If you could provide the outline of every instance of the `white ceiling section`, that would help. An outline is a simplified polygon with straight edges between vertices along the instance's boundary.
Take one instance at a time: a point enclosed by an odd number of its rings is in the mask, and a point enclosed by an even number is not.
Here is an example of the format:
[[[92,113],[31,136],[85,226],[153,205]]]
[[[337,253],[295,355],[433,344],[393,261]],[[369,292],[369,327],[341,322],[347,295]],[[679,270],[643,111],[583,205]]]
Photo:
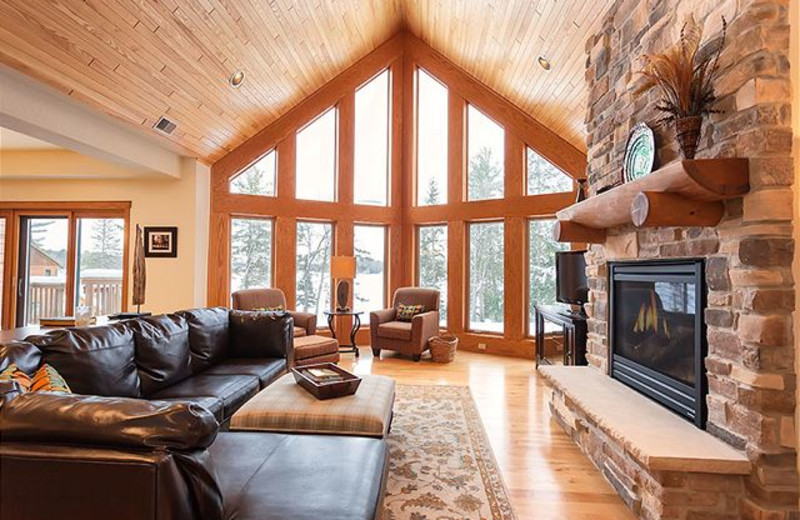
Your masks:
[[[0,150],[49,150],[60,149],[61,147],[48,142],[2,127],[0,127]]]

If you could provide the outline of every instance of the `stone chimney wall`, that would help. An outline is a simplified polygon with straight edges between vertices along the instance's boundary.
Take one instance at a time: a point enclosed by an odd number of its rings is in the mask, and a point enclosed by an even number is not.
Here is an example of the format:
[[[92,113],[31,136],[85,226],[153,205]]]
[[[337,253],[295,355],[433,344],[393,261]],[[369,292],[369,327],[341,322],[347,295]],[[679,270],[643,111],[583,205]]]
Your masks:
[[[747,480],[747,497],[742,504],[742,518],[796,519],[798,503],[795,415],[796,382],[792,320],[795,298],[792,268],[794,245],[792,226],[793,178],[791,111],[789,0],[617,0],[605,18],[600,31],[587,41],[586,80],[590,94],[586,115],[589,193],[621,182],[623,159],[628,133],[638,121],[654,126],[661,116],[655,109],[658,93],[635,94],[641,82],[642,55],[661,51],[679,40],[683,23],[690,14],[705,25],[704,39],[712,49],[720,40],[723,15],[728,22],[726,44],[720,60],[720,76],[716,85],[719,113],[706,118],[697,158],[749,157],[751,193],[727,202],[724,220],[715,228],[657,228],[637,230],[629,227],[610,231],[605,245],[592,245],[586,259],[590,286],[588,359],[599,370],[608,370],[607,305],[607,264],[608,260],[689,257],[706,258],[708,349],[709,411],[708,432],[746,453],[757,469]],[[658,153],[656,168],[681,158],[672,125],[655,127]]]

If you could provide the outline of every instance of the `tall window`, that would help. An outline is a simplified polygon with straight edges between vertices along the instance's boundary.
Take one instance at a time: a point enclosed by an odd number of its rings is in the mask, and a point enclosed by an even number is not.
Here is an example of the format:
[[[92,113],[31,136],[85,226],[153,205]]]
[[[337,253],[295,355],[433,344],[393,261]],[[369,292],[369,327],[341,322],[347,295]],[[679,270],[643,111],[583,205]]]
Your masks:
[[[332,254],[333,236],[333,225],[328,223],[298,222],[296,232],[296,310],[317,314],[319,324],[325,323],[323,312],[331,309],[331,293],[330,260]]]
[[[504,328],[504,224],[500,222],[469,223],[469,329],[478,331],[503,332]]]
[[[448,91],[445,86],[421,69],[417,69],[417,179],[417,205],[422,206],[447,203],[448,135]]]
[[[355,138],[354,161],[354,203],[387,206],[389,160],[389,71],[387,69],[355,92]]]
[[[232,218],[231,223],[230,283],[232,292],[242,289],[271,286],[273,230],[273,221],[268,219],[242,218]]]
[[[423,287],[431,287],[440,290],[440,326],[445,327],[447,323],[447,242],[447,225],[432,225],[430,226],[419,226],[418,231],[418,284]]]
[[[124,229],[125,221],[121,218],[79,218],[77,223],[78,239],[78,250],[76,294],[77,305],[90,307],[92,314],[106,315],[119,313],[122,309],[123,293],[122,289],[123,271]]]
[[[25,274],[23,295],[24,315],[23,323],[18,320],[17,326],[33,325],[38,324],[40,318],[62,316],[66,315],[66,292],[69,239],[69,217],[22,217],[21,222],[21,231],[23,235],[24,253],[19,263]]]
[[[468,200],[480,200],[502,198],[504,194],[504,129],[470,104],[467,111],[467,121],[468,179]]]
[[[354,230],[354,251],[356,259],[356,276],[354,284],[354,309],[367,312],[385,307],[386,270],[385,265],[386,241],[386,228],[381,226],[355,225]]]
[[[331,108],[297,133],[296,138],[296,195],[298,199],[329,201],[335,201],[336,163],[337,153],[336,112],[336,108]]]
[[[276,158],[277,154],[275,150],[272,150],[243,171],[231,179],[230,184],[230,192],[232,193],[265,196],[276,196]]]
[[[573,180],[563,172],[532,149],[527,147],[527,194],[532,195],[562,192],[568,192],[573,190]]]
[[[529,299],[528,303],[529,313],[529,333],[533,334],[535,327],[535,305],[556,305],[556,285],[555,256],[556,252],[568,249],[567,245],[555,241],[552,236],[554,220],[530,220],[528,232],[529,248]]]

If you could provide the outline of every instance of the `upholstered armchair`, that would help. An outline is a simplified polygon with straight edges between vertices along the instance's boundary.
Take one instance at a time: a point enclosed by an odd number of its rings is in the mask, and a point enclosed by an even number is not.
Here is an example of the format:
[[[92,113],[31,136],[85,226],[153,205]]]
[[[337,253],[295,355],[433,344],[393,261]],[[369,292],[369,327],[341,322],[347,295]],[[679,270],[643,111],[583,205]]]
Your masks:
[[[381,349],[392,350],[407,355],[411,355],[415,361],[419,361],[423,352],[428,349],[428,340],[439,333],[439,290],[415,287],[398,288],[394,295],[392,308],[376,311],[370,313],[370,325],[371,345],[374,356],[379,359]],[[406,305],[423,305],[423,312],[415,315],[410,321],[397,321],[397,310],[401,304]]]
[[[294,321],[294,337],[308,336],[315,335],[317,318],[314,314],[301,312],[289,311],[286,306],[286,300],[285,295],[281,289],[273,288],[255,288],[253,289],[245,289],[237,291],[232,294],[232,301],[233,309],[240,310],[249,310],[280,307],[289,312]]]

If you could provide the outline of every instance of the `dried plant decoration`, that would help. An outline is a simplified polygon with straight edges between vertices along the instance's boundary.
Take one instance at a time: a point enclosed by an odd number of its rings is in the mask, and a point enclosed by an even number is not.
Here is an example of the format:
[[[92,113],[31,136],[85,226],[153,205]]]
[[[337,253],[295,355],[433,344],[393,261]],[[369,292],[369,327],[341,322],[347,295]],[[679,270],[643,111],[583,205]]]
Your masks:
[[[640,72],[645,81],[637,92],[637,95],[655,88],[660,92],[661,98],[656,106],[657,110],[666,115],[659,120],[659,124],[675,122],[676,135],[685,159],[694,158],[698,143],[704,115],[719,112],[712,107],[717,101],[714,89],[714,83],[719,70],[719,58],[725,42],[727,23],[723,16],[722,21],[722,32],[717,47],[711,51],[702,50],[703,27],[691,17],[682,28],[679,42],[662,53],[644,56],[645,66]]]

